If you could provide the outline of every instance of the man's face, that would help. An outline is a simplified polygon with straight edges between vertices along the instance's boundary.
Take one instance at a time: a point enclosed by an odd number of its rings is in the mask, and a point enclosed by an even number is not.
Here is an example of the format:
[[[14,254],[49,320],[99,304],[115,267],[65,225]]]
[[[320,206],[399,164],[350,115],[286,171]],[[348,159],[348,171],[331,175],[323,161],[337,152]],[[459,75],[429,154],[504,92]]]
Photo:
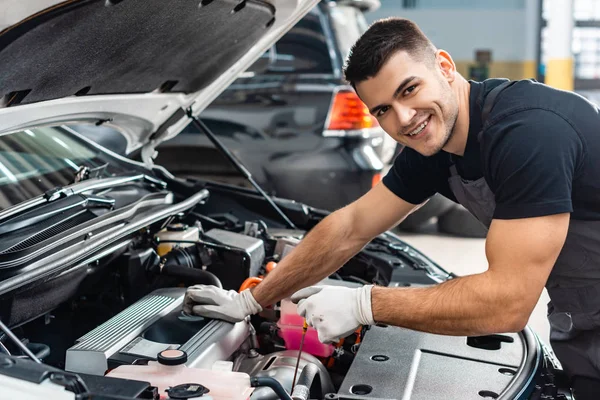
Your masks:
[[[357,93],[386,132],[398,142],[413,149],[426,156],[434,155],[443,148],[451,137],[458,113],[458,103],[457,96],[451,88],[451,83],[454,79],[453,68],[451,61],[438,54],[436,61],[417,61],[403,51],[399,51],[390,58],[375,77],[356,84]]]

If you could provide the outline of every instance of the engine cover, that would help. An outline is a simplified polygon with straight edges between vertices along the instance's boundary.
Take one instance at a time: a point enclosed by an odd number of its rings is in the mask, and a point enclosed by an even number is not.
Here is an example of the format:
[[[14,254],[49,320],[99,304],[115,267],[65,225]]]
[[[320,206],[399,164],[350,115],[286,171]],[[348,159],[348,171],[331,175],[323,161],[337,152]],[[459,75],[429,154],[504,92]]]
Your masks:
[[[170,288],[158,290],[148,295],[77,340],[75,345],[67,350],[65,370],[78,373],[85,373],[97,375],[105,375],[106,371],[122,364],[132,364],[141,360],[155,360],[158,353],[166,349],[182,349],[188,354],[187,367],[211,368],[215,361],[228,359],[244,342],[250,336],[250,328],[247,322],[232,323],[198,317],[187,317],[180,313],[186,288]]]
[[[525,335],[512,333],[471,338],[429,334],[396,327],[372,326],[366,333],[354,360],[337,394],[327,398],[335,400],[348,399],[391,399],[404,398],[414,400],[436,399],[440,398],[449,399],[516,398],[521,384],[531,377],[537,361],[538,349],[535,340],[528,344]],[[507,395],[512,390],[514,395]]]

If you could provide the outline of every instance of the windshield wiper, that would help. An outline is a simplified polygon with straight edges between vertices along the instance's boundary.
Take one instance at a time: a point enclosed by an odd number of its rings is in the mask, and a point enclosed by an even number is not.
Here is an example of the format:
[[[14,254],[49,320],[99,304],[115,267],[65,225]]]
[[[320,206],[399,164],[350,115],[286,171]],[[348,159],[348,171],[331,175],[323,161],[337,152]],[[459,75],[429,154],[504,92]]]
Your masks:
[[[142,173],[136,173],[110,177],[93,179],[69,185],[64,187],[60,186],[49,190],[42,195],[30,199],[0,211],[0,223],[18,214],[26,212],[32,209],[57,200],[63,198],[72,196],[77,194],[94,190],[98,190],[112,188],[129,184],[135,182],[144,181],[163,190],[167,187],[166,182]]]
[[[74,175],[72,183],[76,183],[92,178],[98,178],[103,171],[108,167],[109,163],[105,163],[105,164],[97,167],[91,168],[86,165],[81,165]]]
[[[236,159],[230,151],[221,143],[213,132],[200,120],[193,115],[190,107],[185,114],[192,120],[192,123],[206,135],[216,147],[252,185],[282,218],[291,229],[297,229],[291,220],[287,216],[275,203],[270,197],[254,180],[251,174],[238,159]]]
[[[69,196],[60,201],[54,201],[24,213],[9,220],[4,223],[0,224],[0,235],[18,230],[45,220],[70,210],[77,210],[97,208],[105,208],[112,209],[115,203],[115,199],[97,196],[87,196],[81,194],[73,196]]]

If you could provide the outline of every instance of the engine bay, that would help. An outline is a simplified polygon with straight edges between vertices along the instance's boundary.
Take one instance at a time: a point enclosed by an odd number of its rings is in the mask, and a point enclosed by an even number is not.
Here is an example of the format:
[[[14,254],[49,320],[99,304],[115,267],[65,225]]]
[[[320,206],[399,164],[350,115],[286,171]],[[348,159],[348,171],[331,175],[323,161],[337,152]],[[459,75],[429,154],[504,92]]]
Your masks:
[[[186,287],[197,284],[215,285],[231,291],[240,291],[260,283],[323,216],[295,203],[283,204],[298,223],[298,229],[286,228],[255,193],[220,185],[204,188],[209,194],[191,208],[157,219],[126,236],[127,242],[103,252],[92,261],[13,291],[2,299],[2,318],[25,346],[49,368],[71,376],[82,377],[87,389],[101,387],[105,396],[127,393],[132,398],[183,398],[165,390],[175,387],[186,392],[177,384],[191,384],[196,390],[205,389],[216,398],[288,399],[295,384],[306,391],[293,398],[343,399],[347,398],[410,399],[450,398],[459,393],[462,399],[496,398],[509,390],[517,390],[539,365],[542,356],[535,338],[529,331],[478,338],[438,336],[389,326],[363,327],[334,345],[321,344],[314,329],[309,328],[302,340],[302,319],[288,298],[237,324],[183,314],[182,305]],[[376,238],[321,284],[352,286],[367,284],[402,287],[438,284],[453,277],[390,232]],[[1,352],[25,363],[27,355],[4,334],[0,338]],[[129,392],[115,382],[135,382]],[[453,383],[457,392],[447,398],[444,393]],[[108,389],[112,381],[120,389],[113,393]],[[148,382],[147,388],[140,389],[139,382]]]

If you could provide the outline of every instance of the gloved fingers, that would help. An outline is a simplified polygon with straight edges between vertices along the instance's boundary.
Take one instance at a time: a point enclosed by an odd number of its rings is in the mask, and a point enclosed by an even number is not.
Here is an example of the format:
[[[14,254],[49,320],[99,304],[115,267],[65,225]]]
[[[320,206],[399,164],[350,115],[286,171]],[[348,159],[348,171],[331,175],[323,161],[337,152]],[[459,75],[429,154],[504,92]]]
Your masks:
[[[325,344],[335,343],[334,339],[326,324],[322,318],[314,318],[313,321],[314,325],[313,326],[317,332],[319,341]]]
[[[319,341],[325,344],[331,344],[339,342],[341,338],[345,338],[349,336],[354,333],[356,329],[350,329],[344,332],[339,332],[339,330],[334,327],[332,330],[331,324],[322,323],[317,325],[319,326],[318,330],[317,328]]]
[[[211,318],[216,318],[222,314],[223,313],[219,312],[220,307],[219,306],[211,305],[194,305],[192,308],[192,314],[204,317]]]
[[[318,337],[320,342],[324,344],[334,344],[340,341],[342,339],[339,337],[332,337],[327,334],[322,332],[318,332]]]
[[[195,300],[190,297],[190,293],[188,292],[187,291],[184,297],[182,308],[185,313],[190,314],[192,313],[192,307],[198,303]]]
[[[305,317],[304,319],[309,327],[313,327],[312,320],[310,317]]]
[[[213,295],[217,295],[222,294],[228,292],[225,290],[217,287],[213,285],[198,284],[188,287],[187,292],[200,293],[210,293]]]
[[[190,287],[189,285],[188,290],[193,289],[202,289],[207,287],[211,285],[200,284],[196,284],[191,286]]]
[[[324,288],[321,286],[312,286],[305,288],[298,291],[291,296],[291,301],[294,303],[298,303],[301,299],[305,299],[320,292]]]
[[[232,298],[232,294],[228,292],[213,286],[204,285],[203,287],[199,288],[188,289],[186,293],[186,297],[188,297],[195,302],[200,304],[213,305],[218,305]]]
[[[307,301],[306,299],[302,299],[298,302],[297,307],[297,311],[296,309],[297,314],[301,316],[306,318],[306,313]]]
[[[215,305],[215,306],[220,304],[215,298],[204,293],[197,293],[191,292],[187,294],[186,299],[187,302],[193,302],[194,304],[211,305]]]
[[[182,308],[182,309],[184,313],[189,315],[192,314],[193,310],[192,310],[194,303],[189,301],[187,301],[187,297],[184,301]]]
[[[197,305],[192,308],[193,314],[208,318],[215,319],[219,319],[234,323],[240,321],[228,315],[221,312],[221,308],[219,306],[209,305]]]

